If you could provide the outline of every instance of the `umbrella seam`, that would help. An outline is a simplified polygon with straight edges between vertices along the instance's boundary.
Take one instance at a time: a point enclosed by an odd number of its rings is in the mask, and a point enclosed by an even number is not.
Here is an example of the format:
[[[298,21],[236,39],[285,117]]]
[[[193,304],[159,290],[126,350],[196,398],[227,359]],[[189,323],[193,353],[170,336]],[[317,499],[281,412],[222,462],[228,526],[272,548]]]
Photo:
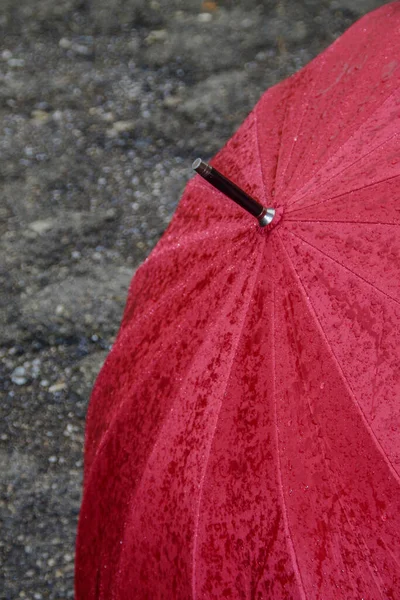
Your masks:
[[[360,551],[363,555],[364,559],[369,558],[368,568],[379,592],[383,599],[381,588],[385,586],[379,577],[378,581],[370,563],[373,563],[372,554],[368,546],[366,541],[362,535],[360,536],[362,544],[357,537],[356,530],[349,517],[340,498],[339,490],[340,488],[338,481],[332,478],[332,486],[336,492],[338,503],[349,526],[353,533],[355,541]],[[323,437],[318,443],[321,449],[325,448],[329,450],[330,455],[333,455],[330,444]],[[315,416],[312,410],[308,396],[307,399],[307,405],[311,418],[315,420]],[[290,263],[301,284],[301,280],[289,256],[287,256],[288,260]],[[280,242],[287,254],[286,250],[282,241],[280,238]],[[310,301],[310,305],[314,312],[316,311]],[[326,458],[323,459],[326,465]],[[346,563],[343,565],[347,567]],[[274,361],[275,359],[275,353],[274,355]]]
[[[328,351],[333,357],[338,368],[339,374],[345,385],[353,398],[355,406],[357,407],[365,424],[370,431],[372,439],[379,450],[380,450],[384,460],[388,466],[393,468],[390,461],[385,454],[378,441],[372,429],[369,425],[351,387],[329,342],[325,334],[321,323],[319,319],[315,308],[311,300],[307,295],[304,285],[297,271],[278,232],[278,236],[281,244],[285,252],[289,263],[299,283],[303,298],[314,316],[315,316],[315,321],[328,349]],[[371,569],[371,565],[368,563],[368,567],[372,575],[373,579],[383,600],[386,599],[381,588],[375,580],[375,575]],[[373,563],[371,552],[364,537],[360,533],[360,536],[367,551],[368,555]],[[338,496],[338,501],[351,528],[355,531],[340,500]],[[396,471],[394,471],[395,479],[399,480]],[[356,536],[355,537],[361,551],[362,550]],[[384,587],[383,581],[381,586]]]
[[[354,403],[374,442],[383,459],[397,483],[400,483],[400,477],[387,455],[385,453],[373,430],[369,424],[350,384],[332,347],[327,338],[315,308],[312,302],[307,296],[305,287],[278,232],[279,238],[283,247],[289,262],[299,282],[306,304],[309,304],[315,317],[316,323],[321,334],[324,340],[329,352],[333,358],[342,379],[349,391]]]
[[[273,387],[274,409],[274,415],[275,435],[277,458],[277,472],[279,488],[281,500],[282,511],[286,534],[289,544],[289,549],[296,578],[301,588],[300,593],[303,600],[307,599],[305,588],[300,569],[294,544],[289,524],[287,509],[284,493],[281,469],[281,464],[279,450],[279,437],[277,419],[276,379],[276,374],[275,335],[276,331],[275,327],[276,287],[275,277],[272,285],[274,285],[273,300],[273,317],[272,321],[273,335],[273,340],[274,340],[272,353],[273,357]]]
[[[345,270],[349,272],[361,280],[372,288],[397,304],[400,305],[400,301],[370,282],[359,274],[354,271],[313,244],[300,236],[300,235],[287,229],[286,228],[287,233],[299,239],[314,249],[321,254],[340,266]]]
[[[115,411],[115,415],[113,415],[111,420],[102,434],[90,464],[90,469],[87,475],[89,481],[91,477],[91,473],[93,472],[93,466],[98,459],[107,439],[110,434],[109,432],[113,426],[114,422],[117,417],[117,411]],[[128,324],[122,329],[121,329],[118,335],[114,346],[119,345],[128,337],[132,335],[132,331]],[[147,320],[153,316],[148,312],[146,313],[141,313],[138,322],[142,325],[142,320]],[[155,355],[161,359],[161,355],[165,350],[161,344],[158,350]],[[126,403],[122,402],[118,407],[118,412]],[[141,384],[143,380],[139,379],[135,384]],[[220,256],[224,256],[226,254],[222,252]],[[221,269],[218,274],[222,273],[224,271]],[[226,269],[230,267],[225,265]],[[145,374],[143,373],[142,377],[144,378]],[[137,330],[137,325],[134,329]],[[159,307],[157,304],[157,311]]]
[[[255,133],[257,149],[258,155],[259,165],[264,192],[264,197],[263,202],[269,202],[266,183],[264,173],[263,163],[261,157],[261,152],[259,134],[258,127],[259,129],[259,121],[257,112],[257,108],[259,105],[258,103],[254,109],[255,129]],[[275,178],[276,176],[276,170],[275,172]]]
[[[296,133],[292,138],[292,142],[290,151],[287,159],[285,168],[282,172],[280,179],[280,184],[276,191],[278,196],[282,187],[283,182],[292,157],[295,145],[295,139],[297,140],[300,131],[304,120],[307,113],[311,104],[311,91],[310,93],[307,104],[302,112],[301,119],[298,120],[298,124],[297,128]],[[312,86],[312,90],[314,90],[316,86],[319,77],[322,71],[323,61],[321,62],[320,68],[317,76],[313,79]],[[291,80],[290,92],[292,92],[294,87],[294,82],[298,80],[300,75],[295,74]],[[282,128],[281,143],[283,140],[286,121],[287,110],[285,110],[285,115],[283,124]],[[277,174],[279,170],[279,163],[281,160],[281,153],[279,153],[278,159]],[[282,149],[282,143],[281,146]]]
[[[194,235],[186,234],[172,244],[168,244],[168,239],[166,244],[156,252],[154,258],[157,258],[171,252],[180,251],[182,250],[181,246],[183,245],[187,248],[196,243],[203,241],[208,241],[214,234],[218,235],[218,240],[223,239],[231,239],[232,232],[227,230],[221,231],[221,224],[218,224],[218,230],[216,225],[213,231],[211,228],[212,235],[210,235],[209,230],[197,231]],[[245,225],[239,224],[235,228],[235,232],[239,233],[243,231]]]
[[[318,173],[325,167],[327,163],[334,158],[337,154],[359,131],[368,121],[374,114],[377,111],[399,90],[396,87],[393,91],[376,106],[369,115],[367,115],[363,121],[359,125],[351,135],[347,137],[331,157],[321,165],[319,169],[307,180],[299,191],[300,191],[313,180]],[[358,50],[356,54],[360,51]]]
[[[289,219],[285,218],[285,222],[298,223],[318,223],[341,224],[353,224],[358,225],[391,226],[395,226],[399,227],[400,223],[392,222],[386,222],[364,221],[349,221],[339,220],[333,219],[335,220],[321,219]]]
[[[150,450],[147,455],[143,465],[143,469],[140,475],[138,484],[130,495],[129,499],[129,503],[130,509],[128,515],[132,514],[132,505],[135,500],[140,487],[147,469],[148,463],[153,454],[157,444],[159,440],[159,433],[163,428],[168,417],[167,415],[159,427],[158,431],[154,438],[154,441]],[[127,519],[121,532],[121,538],[124,539],[125,537],[126,526],[129,520]],[[159,360],[161,360],[163,352],[166,350],[161,346],[157,353]],[[116,589],[118,589],[122,574],[121,576],[120,572],[117,576],[115,585]],[[109,430],[111,425],[106,430],[107,434]],[[117,563],[120,564],[120,556]],[[96,459],[97,452],[95,456]]]
[[[344,197],[349,194],[367,189],[376,185],[395,179],[400,176],[400,174],[389,177],[383,179],[361,187],[348,190],[336,196],[333,196],[319,202],[298,208],[292,211],[287,211],[285,215],[290,215],[302,210],[312,208],[324,204],[329,201]]]
[[[172,286],[161,296],[157,300],[154,304],[145,311],[141,312],[136,318],[135,329],[136,332],[148,319],[154,319],[154,313],[163,308],[169,301],[172,296],[181,288],[185,286],[185,281],[180,281],[173,286]],[[130,327],[130,323],[124,324],[125,316],[125,312],[124,310],[123,328],[118,335],[117,341],[121,342],[126,336],[131,335]],[[220,267],[214,276],[222,275],[230,266],[222,261]],[[221,259],[230,254],[231,249],[227,246],[225,250],[220,252],[218,258]],[[207,274],[215,270],[215,265],[211,265],[203,274]],[[186,293],[189,295],[194,292],[192,288]],[[132,319],[132,314],[128,317]],[[127,306],[125,310],[129,307]]]
[[[397,132],[373,148],[368,152],[358,158],[353,162],[348,165],[341,170],[336,173],[330,178],[320,183],[320,185],[312,189],[313,194],[319,190],[323,192],[325,186],[350,169],[355,165],[369,156],[379,149],[394,138],[400,134]],[[306,192],[288,206],[292,207],[298,204],[308,196]],[[315,179],[316,173],[299,191],[298,193],[301,193],[307,185],[312,184],[313,179]],[[336,157],[334,154],[323,166],[320,170],[328,165],[329,161]],[[338,152],[344,147],[351,138],[349,138],[338,150]]]
[[[200,482],[200,491],[199,495],[195,521],[195,530],[193,540],[192,580],[192,592],[194,600],[197,598],[196,588],[196,581],[195,572],[197,548],[197,543],[200,513],[200,509],[203,497],[204,482],[206,477],[211,451],[217,427],[222,406],[222,399],[221,401],[208,449],[206,462]],[[232,370],[232,366],[242,337],[244,326],[246,320],[256,284],[262,263],[262,259],[264,252],[262,248],[259,256],[257,268],[254,271],[251,291],[249,294],[249,298],[243,316],[240,331],[237,337],[236,344],[231,356],[229,373],[224,388],[224,394],[230,381]]]

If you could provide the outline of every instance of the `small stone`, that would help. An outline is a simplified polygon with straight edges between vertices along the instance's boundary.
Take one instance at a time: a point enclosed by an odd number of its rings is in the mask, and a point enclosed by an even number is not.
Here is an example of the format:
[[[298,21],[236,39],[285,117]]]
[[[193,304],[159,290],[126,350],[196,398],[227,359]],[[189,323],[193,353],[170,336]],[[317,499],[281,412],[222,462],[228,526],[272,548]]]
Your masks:
[[[182,98],[178,97],[180,96],[175,96],[172,95],[168,96],[164,99],[164,105],[169,108],[173,108],[177,106],[182,102]]]
[[[33,122],[37,125],[41,125],[47,123],[50,119],[51,118],[48,112],[41,110],[36,110],[32,111],[31,115]]]
[[[71,46],[72,51],[75,52],[75,53],[83,56],[87,56],[91,54],[91,52],[90,48],[82,44],[73,43]]]
[[[215,11],[217,8],[217,4],[215,1],[209,0],[204,0],[202,3],[202,9],[205,11]]]
[[[112,128],[107,130],[107,135],[110,137],[116,137],[120,134],[127,132],[133,131],[135,127],[135,122],[133,121],[117,121],[113,124]]]
[[[13,68],[21,68],[25,66],[25,61],[24,59],[10,58],[8,61],[8,65]]]
[[[56,563],[55,559],[54,558],[50,558],[47,562],[48,566],[53,567]]]
[[[207,23],[211,22],[213,17],[212,16],[210,13],[200,13],[198,16],[198,21],[201,23]]]
[[[11,381],[15,384],[20,386],[26,384],[28,380],[26,376],[26,371],[24,367],[18,367],[16,368],[15,368],[11,375]]]
[[[113,208],[108,208],[106,212],[106,219],[107,221],[114,220],[117,214],[116,210]]]
[[[54,221],[51,219],[47,219],[45,220],[39,220],[29,223],[28,227],[33,231],[38,234],[41,235],[52,229],[54,225]]]
[[[166,40],[168,36],[167,30],[163,29],[159,29],[161,30],[155,30],[151,31],[147,37],[145,39],[145,43],[149,45],[150,45],[157,42],[161,42]]]
[[[12,57],[12,53],[11,51],[6,49],[7,50],[2,51],[1,56],[2,59],[7,61]]]
[[[48,391],[51,393],[56,393],[64,390],[67,389],[67,386],[65,382],[58,382],[49,387]]]
[[[63,305],[59,304],[60,305],[57,305],[55,312],[56,315],[62,315],[64,313],[65,307]]]
[[[44,379],[40,381],[40,386],[43,387],[48,387],[50,382],[48,380]]]
[[[48,459],[48,460],[51,464],[55,464],[57,461],[57,457],[55,456],[50,456]]]
[[[54,121],[58,122],[62,120],[63,116],[63,112],[61,110],[57,110],[53,112],[52,117]]]
[[[72,43],[71,41],[66,38],[61,38],[59,41],[59,47],[63,49],[68,49],[71,47]]]

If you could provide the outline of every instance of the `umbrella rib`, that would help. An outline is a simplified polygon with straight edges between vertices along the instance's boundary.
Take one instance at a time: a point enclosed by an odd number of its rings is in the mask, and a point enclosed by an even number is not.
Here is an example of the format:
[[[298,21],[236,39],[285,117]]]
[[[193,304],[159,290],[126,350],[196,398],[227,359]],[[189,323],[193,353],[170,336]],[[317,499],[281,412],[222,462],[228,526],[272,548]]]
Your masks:
[[[372,561],[372,556],[364,536],[360,535],[362,543],[357,539],[355,526],[353,525],[343,504],[339,494],[340,487],[337,481],[332,478],[331,482],[337,496],[340,507],[350,528],[353,532],[354,537],[357,544],[364,557]],[[378,590],[383,598],[381,588],[384,586],[382,581],[378,582],[375,573],[368,562],[368,567]],[[315,418],[311,408],[309,398],[307,398],[307,405],[311,418]],[[325,447],[329,450],[330,454],[333,454],[329,444],[324,438]],[[274,311],[273,326],[275,332],[275,289],[274,292]],[[273,350],[274,372],[274,382],[275,380],[275,354]],[[318,441],[320,448],[324,442]],[[276,405],[276,399],[275,402],[275,415],[277,414]],[[278,440],[278,432],[276,426],[276,434]],[[283,485],[282,487],[282,497],[283,495]],[[326,458],[324,460],[326,464]],[[276,421],[277,417],[275,417]]]
[[[386,140],[382,142],[363,155],[358,158],[328,179],[324,181],[317,187],[313,189],[313,193],[319,190],[323,190],[326,185],[331,182],[358,163],[363,160],[397,136],[400,134],[396,132]],[[305,198],[307,197],[307,193],[302,196],[289,205],[292,207],[295,206]]]
[[[293,210],[286,211],[285,216],[288,215],[294,214],[297,212],[307,209],[307,210],[314,207],[319,206],[333,200],[335,200],[338,198],[342,198],[349,194],[367,189],[376,185],[387,182],[400,177],[400,175],[395,175],[391,177],[382,178],[383,179],[361,187],[348,190],[336,196],[333,196],[319,202],[298,208]]]
[[[354,404],[358,411],[363,421],[384,461],[387,464],[389,471],[398,484],[400,484],[400,477],[376,436],[373,430],[368,422],[364,413],[357,399],[334,351],[325,333],[315,308],[311,300],[307,295],[305,287],[298,273],[278,232],[277,232],[282,246],[285,252],[290,265],[299,283],[302,294],[307,305],[309,305],[317,326],[328,350],[333,359],[339,373],[352,399]]]
[[[214,236],[218,236],[217,240],[226,239],[232,240],[232,234],[243,232],[248,227],[243,224],[238,224],[233,227],[231,225],[228,231],[225,224],[218,224],[213,228],[202,231],[197,231],[193,234],[185,234],[172,244],[168,244],[168,239],[165,244],[158,250],[155,249],[155,253],[154,258],[157,258],[171,252],[182,251],[182,246],[186,249],[199,242],[212,240]],[[143,266],[148,263],[144,263]]]
[[[221,401],[215,421],[211,439],[208,446],[204,470],[201,476],[200,485],[200,489],[195,519],[195,526],[193,540],[193,557],[192,588],[193,599],[196,600],[196,564],[197,544],[201,505],[203,496],[204,485],[213,443],[217,427],[222,406],[222,401]],[[244,327],[251,301],[253,297],[254,290],[261,268],[264,251],[262,250],[259,256],[258,263],[254,271],[253,279],[247,302],[242,319],[240,330],[237,336],[235,347],[231,355],[229,372],[224,387],[224,393],[219,395],[222,399],[229,383],[232,371],[232,366],[237,353],[238,347],[243,333]]]
[[[385,297],[399,305],[400,305],[400,301],[395,298],[372,283],[345,265],[322,250],[310,242],[299,235],[287,229],[286,231],[291,235],[299,239],[332,261],[340,266],[345,270],[351,273],[358,278],[378,292],[385,296]]]
[[[333,155],[326,161],[322,163],[318,170],[307,180],[299,191],[299,192],[311,182],[326,165],[328,161],[334,159],[338,153],[359,131],[372,117],[375,113],[378,110],[398,91],[396,87],[384,100],[383,100],[381,104],[377,105],[369,115],[363,120],[352,134],[346,138],[343,142],[337,149]],[[298,203],[296,201],[294,204]]]
[[[257,112],[258,103],[254,111],[255,122],[255,126],[256,142],[260,168],[261,176],[264,192],[264,202],[270,201],[268,200],[267,194],[266,183],[264,175],[263,163],[261,157],[261,153],[259,133],[258,129],[259,123]]]
[[[313,79],[312,85],[312,89],[309,93],[306,105],[305,105],[302,113],[301,118],[298,122],[298,126],[295,134],[292,138],[292,142],[290,152],[286,162],[286,166],[284,169],[280,178],[281,185],[279,187],[276,191],[278,195],[283,183],[283,181],[290,163],[293,153],[295,145],[295,139],[296,141],[301,130],[302,125],[311,103],[311,97],[316,86],[320,75],[322,71],[323,64],[321,60],[320,68],[318,74],[318,76]],[[281,142],[282,141],[284,128],[285,124],[287,111],[285,111],[285,119],[282,128]],[[296,81],[296,75],[292,79],[291,84],[292,84],[290,89],[293,90],[295,79]],[[279,154],[278,159],[277,174],[279,169],[279,163],[281,156]],[[282,143],[281,146],[282,149]]]
[[[298,223],[316,223],[320,224],[324,223],[333,224],[350,224],[361,225],[392,226],[399,227],[400,223],[393,222],[361,221],[351,221],[341,220],[333,219],[335,220],[321,219],[289,219],[285,218],[285,222]]]
[[[279,437],[277,421],[276,377],[276,357],[275,353],[276,341],[275,336],[276,330],[275,325],[276,303],[276,283],[274,277],[273,284],[273,316],[272,320],[273,338],[274,341],[272,349],[273,371],[273,388],[274,410],[274,418],[276,445],[277,461],[277,473],[279,488],[279,492],[281,499],[283,519],[287,538],[289,543],[289,552],[291,557],[294,570],[300,589],[300,593],[302,600],[306,600],[307,598],[305,587],[300,570],[292,536],[289,524],[287,509],[284,493],[281,468],[281,464],[279,450]]]
[[[181,279],[172,286],[170,286],[166,292],[159,296],[155,302],[147,310],[143,311],[136,317],[135,326],[136,332],[141,324],[150,318],[155,319],[155,313],[161,309],[170,302],[170,299],[174,297],[180,288],[184,288],[186,280]],[[232,247],[229,250],[228,245],[223,252],[222,250],[218,256],[219,261],[217,270],[214,263],[207,268],[204,272],[204,275],[214,272],[214,276],[220,274],[229,269],[229,261],[224,262],[223,259],[229,254]],[[127,319],[126,314],[130,314],[129,318],[131,318],[131,313],[128,304],[124,314],[123,323],[124,331],[130,325],[124,321]],[[144,271],[149,263],[146,262],[138,268],[136,272],[137,273],[142,270]],[[151,259],[152,261],[157,260],[161,254],[161,253]],[[122,331],[119,338],[123,335],[131,335],[131,333],[126,334]],[[192,293],[193,289],[192,287],[188,293]],[[244,257],[244,249],[242,255]]]
[[[118,410],[114,411],[111,418],[103,432],[99,441],[91,462],[90,470],[87,475],[87,481],[89,482],[92,476],[95,471],[94,467],[96,462],[101,459],[102,453],[109,439],[113,433],[114,426],[118,418],[118,413],[126,403],[123,401],[118,405]],[[132,337],[132,331],[130,327],[126,326],[118,335],[118,344],[120,345],[124,344],[126,339]],[[156,350],[153,356],[153,369],[155,370],[162,359],[162,356],[166,349],[161,345]],[[153,372],[145,372],[143,371],[137,379],[136,384],[138,386],[142,385],[146,377]],[[142,319],[146,320],[153,317],[148,313],[142,313],[138,322],[141,323]]]

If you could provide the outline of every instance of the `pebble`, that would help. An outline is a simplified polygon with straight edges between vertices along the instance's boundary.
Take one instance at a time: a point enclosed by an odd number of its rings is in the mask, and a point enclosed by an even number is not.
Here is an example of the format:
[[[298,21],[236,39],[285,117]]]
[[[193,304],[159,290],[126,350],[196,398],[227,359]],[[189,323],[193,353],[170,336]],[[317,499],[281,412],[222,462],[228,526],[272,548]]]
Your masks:
[[[51,119],[51,115],[47,112],[43,110],[35,110],[31,112],[32,121],[37,125],[42,125],[46,123]]]
[[[57,393],[66,389],[67,389],[67,384],[64,382],[57,382],[48,388],[48,391],[51,393]]]
[[[198,16],[198,21],[201,23],[207,23],[211,22],[213,18],[211,14],[209,13],[200,13]]]
[[[127,132],[133,131],[135,129],[136,123],[133,121],[116,121],[111,128],[107,130],[107,135],[110,137],[116,137],[121,134]]]
[[[167,39],[168,35],[167,30],[163,29],[159,29],[161,30],[155,30],[151,31],[147,37],[145,39],[145,43],[149,45],[150,45],[154,43],[164,41]]]
[[[24,59],[10,58],[8,61],[8,65],[13,68],[21,68],[25,66],[25,61]]]
[[[26,376],[26,371],[25,367],[20,366],[15,368],[11,375],[11,381],[15,384],[20,386],[24,385],[28,382],[28,378]]]
[[[39,220],[31,222],[28,226],[31,230],[40,235],[42,235],[52,229],[54,225],[54,223],[53,219],[45,219],[43,220]]]

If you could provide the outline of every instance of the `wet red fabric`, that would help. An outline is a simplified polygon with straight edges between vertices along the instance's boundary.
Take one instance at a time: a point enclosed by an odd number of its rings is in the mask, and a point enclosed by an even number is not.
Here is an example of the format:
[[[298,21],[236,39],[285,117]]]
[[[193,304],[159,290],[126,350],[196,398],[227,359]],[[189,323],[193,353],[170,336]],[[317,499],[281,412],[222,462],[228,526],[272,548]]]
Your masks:
[[[266,92],[240,129],[212,162],[218,169],[266,205],[277,208],[277,219],[265,230],[259,229],[254,219],[197,176],[188,184],[169,229],[133,278],[120,333],[93,390],[87,421],[84,492],[77,547],[76,600],[193,599],[400,599],[400,397],[399,393],[400,169],[400,4],[396,2],[367,15],[303,70]]]

